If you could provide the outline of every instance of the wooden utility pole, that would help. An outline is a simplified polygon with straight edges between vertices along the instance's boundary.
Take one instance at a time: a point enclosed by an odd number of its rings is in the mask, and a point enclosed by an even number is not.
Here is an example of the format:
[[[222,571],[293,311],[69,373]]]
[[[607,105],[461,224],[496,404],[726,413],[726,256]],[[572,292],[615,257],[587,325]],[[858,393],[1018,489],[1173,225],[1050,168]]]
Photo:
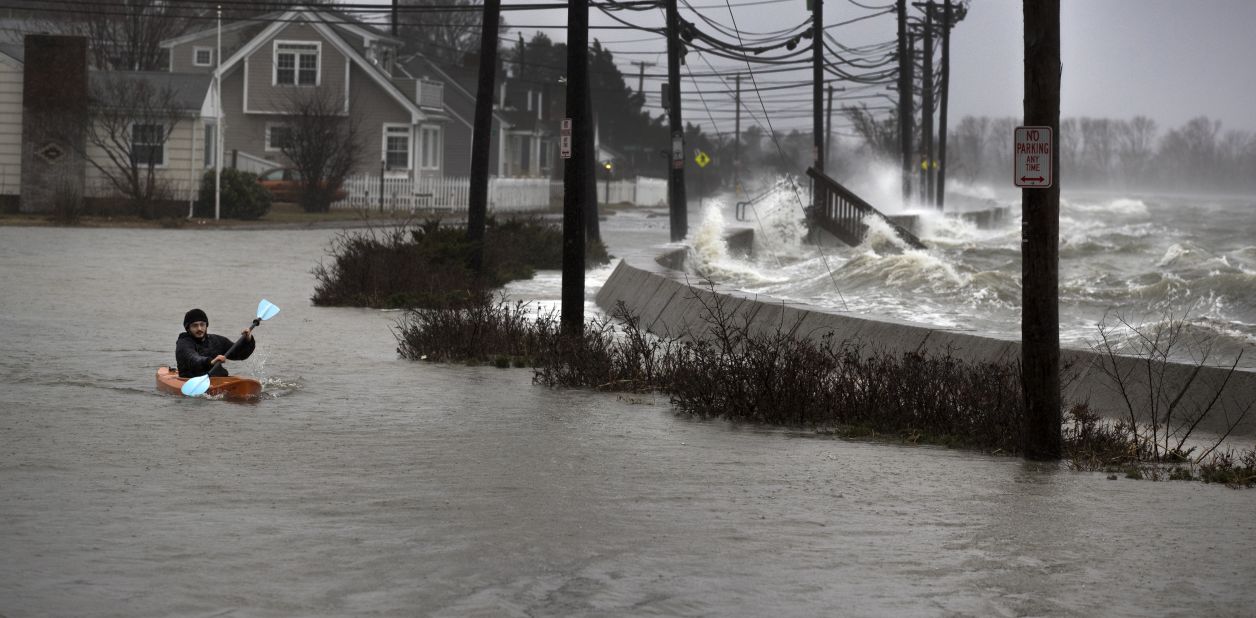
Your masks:
[[[1062,456],[1060,381],[1059,371],[1058,254],[1060,178],[1058,142],[1051,150],[1051,164],[1055,179],[1049,188],[1022,188],[1022,364],[1026,417],[1024,432],[1024,454],[1029,459],[1054,460]],[[1023,0],[1024,24],[1024,125],[1049,127],[1058,141],[1061,73],[1060,46],[1060,0]]]
[[[582,335],[585,297],[585,202],[591,194],[589,184],[594,179],[589,173],[591,161],[592,128],[588,100],[589,93],[588,72],[588,0],[570,0],[568,6],[566,116],[572,120],[572,155],[564,161],[563,243],[560,328],[563,334],[574,338]]]
[[[912,73],[914,47],[911,43],[907,30],[907,0],[897,0],[896,5],[897,22],[899,74],[898,85],[899,98],[898,107],[898,124],[902,173],[902,199],[905,204],[910,201],[911,191],[912,158],[912,125],[913,79]]]
[[[500,0],[485,0],[481,39],[480,58],[472,143],[467,230],[466,236],[472,247],[470,266],[478,274],[483,275],[483,251],[488,195],[489,166],[491,145],[492,107],[494,98],[500,7]]]
[[[824,33],[823,22],[823,0],[810,0],[812,11],[813,33],[812,37],[813,53],[813,146],[814,150],[813,167],[821,173],[825,173],[824,131],[823,100],[824,87],[823,70],[823,37]],[[820,208],[821,191],[813,191],[816,209]]]
[[[831,84],[827,86],[827,103],[826,126],[824,144],[824,159],[827,161],[831,153],[830,151],[832,138],[832,128],[833,98],[834,88]]]
[[[687,236],[687,208],[684,169],[684,141],[680,91],[680,23],[677,7],[677,0],[666,0],[668,71],[668,109],[670,118],[671,144],[669,179],[670,238],[672,242],[679,242]]]
[[[933,132],[934,92],[933,57],[933,3],[928,1],[925,5],[923,65],[922,108],[922,136],[924,160],[922,164],[923,179],[924,205],[932,205],[934,188],[933,177],[934,166]]]
[[[936,202],[938,210],[944,210],[946,169],[947,161],[947,147],[949,84],[949,48],[950,34],[953,23],[953,14],[951,0],[944,0],[942,32],[941,81],[941,99],[939,115],[938,144],[938,154],[939,166],[936,171],[937,178],[936,197]]]
[[[741,190],[740,179],[741,160],[740,159],[740,137],[741,95],[741,84],[740,73],[735,76],[736,89],[735,94],[735,119],[734,142],[734,196],[739,195]]]
[[[644,72],[646,67],[656,66],[657,63],[640,61],[634,61],[630,63],[639,66],[639,75],[638,88],[637,92],[644,97]]]
[[[906,98],[899,100],[906,115],[902,136],[904,147],[903,157],[904,159],[903,177],[904,200],[905,204],[911,201],[913,193],[912,181],[915,174],[915,160],[916,156],[914,134],[915,129],[914,100],[915,78],[915,34],[909,32],[907,38],[906,76],[905,80],[906,90],[905,94],[899,93]]]

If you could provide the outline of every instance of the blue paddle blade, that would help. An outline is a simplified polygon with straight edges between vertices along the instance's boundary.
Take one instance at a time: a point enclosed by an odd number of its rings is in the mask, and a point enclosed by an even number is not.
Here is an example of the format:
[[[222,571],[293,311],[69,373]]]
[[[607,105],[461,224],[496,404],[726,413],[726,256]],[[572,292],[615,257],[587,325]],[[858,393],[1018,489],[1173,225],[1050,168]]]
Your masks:
[[[259,303],[256,316],[259,319],[264,321],[270,319],[280,312],[280,308],[263,298]]]
[[[210,379],[208,374],[206,375],[192,378],[186,381],[181,388],[181,392],[186,396],[191,397],[197,397],[206,393],[210,386]]]

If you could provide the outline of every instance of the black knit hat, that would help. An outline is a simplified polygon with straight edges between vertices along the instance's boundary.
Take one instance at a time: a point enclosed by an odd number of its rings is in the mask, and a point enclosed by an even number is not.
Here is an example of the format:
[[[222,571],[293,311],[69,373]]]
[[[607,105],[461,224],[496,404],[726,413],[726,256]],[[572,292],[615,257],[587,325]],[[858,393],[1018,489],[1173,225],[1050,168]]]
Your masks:
[[[205,321],[208,325],[208,318],[205,312],[197,307],[188,311],[185,315],[183,321],[183,325],[186,330],[190,324],[200,321]]]

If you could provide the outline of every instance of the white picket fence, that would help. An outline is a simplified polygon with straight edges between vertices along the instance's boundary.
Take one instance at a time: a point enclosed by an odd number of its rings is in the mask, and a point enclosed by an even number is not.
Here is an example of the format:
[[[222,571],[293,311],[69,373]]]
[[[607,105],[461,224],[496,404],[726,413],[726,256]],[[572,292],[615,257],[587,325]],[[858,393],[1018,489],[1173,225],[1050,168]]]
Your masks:
[[[468,209],[470,182],[469,177],[391,177],[385,175],[382,182],[382,199],[380,175],[363,174],[347,178],[343,186],[349,197],[331,205],[336,209],[381,209],[387,211],[423,211],[464,212]],[[490,212],[515,212],[544,211],[562,203],[563,182],[539,178],[505,178],[493,176],[489,180],[488,195],[488,208]],[[611,181],[610,186],[610,203],[627,203],[642,206],[659,206],[667,203],[667,180],[649,178],[638,178],[631,180]],[[606,196],[606,183],[598,183],[597,199],[602,203]]]

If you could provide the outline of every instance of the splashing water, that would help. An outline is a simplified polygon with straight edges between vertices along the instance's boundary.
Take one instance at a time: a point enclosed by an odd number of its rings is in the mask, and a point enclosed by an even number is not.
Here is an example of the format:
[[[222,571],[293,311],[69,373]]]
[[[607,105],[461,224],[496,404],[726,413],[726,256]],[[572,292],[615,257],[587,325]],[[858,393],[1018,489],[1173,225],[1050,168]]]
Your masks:
[[[1061,341],[1068,347],[1086,347],[1107,311],[1120,310],[1139,315],[1139,323],[1156,324],[1163,314],[1190,312],[1189,321],[1196,332],[1216,333],[1223,351],[1246,350],[1241,365],[1256,367],[1256,249],[1249,232],[1256,227],[1256,198],[1123,197],[1071,195],[1061,200],[1060,235],[1060,297]],[[944,326],[967,328],[994,335],[1020,337],[1021,224],[1016,214],[999,227],[985,230],[961,219],[930,210],[916,211],[918,234],[929,248],[923,251],[909,249],[883,220],[868,220],[869,232],[859,247],[817,247],[802,243],[806,230],[792,190],[779,190],[754,206],[745,223],[755,230],[757,262],[710,251],[704,267],[714,280],[791,301]],[[889,211],[903,205],[898,192],[897,169],[878,169],[866,183],[880,197],[865,199]],[[994,192],[987,187],[966,187],[971,196],[988,199]],[[725,224],[713,214],[703,218],[712,233]]]

